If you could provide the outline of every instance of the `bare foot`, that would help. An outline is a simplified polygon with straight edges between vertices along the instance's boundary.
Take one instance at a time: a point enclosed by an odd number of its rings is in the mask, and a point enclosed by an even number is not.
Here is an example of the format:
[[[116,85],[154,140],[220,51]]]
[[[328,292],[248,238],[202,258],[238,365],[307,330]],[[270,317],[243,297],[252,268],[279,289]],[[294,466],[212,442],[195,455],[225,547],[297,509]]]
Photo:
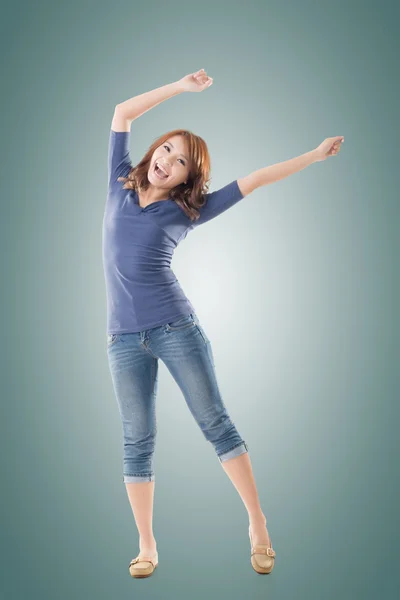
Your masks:
[[[137,556],[138,558],[146,560],[147,559],[157,560],[158,562],[158,553],[156,552],[148,553],[150,552],[143,552],[141,551]]]
[[[262,521],[251,522],[249,523],[250,527],[250,530],[252,538],[252,545],[254,546],[258,544],[267,544],[269,548],[272,546],[268,530],[266,526],[266,520],[260,520]]]

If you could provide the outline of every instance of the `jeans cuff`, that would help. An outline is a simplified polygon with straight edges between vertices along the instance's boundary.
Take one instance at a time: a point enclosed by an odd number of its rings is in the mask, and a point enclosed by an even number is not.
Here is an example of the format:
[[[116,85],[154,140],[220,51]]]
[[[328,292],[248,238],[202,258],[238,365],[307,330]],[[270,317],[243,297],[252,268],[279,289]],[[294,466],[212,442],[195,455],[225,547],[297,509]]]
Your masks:
[[[123,482],[126,483],[139,483],[149,481],[154,481],[155,479],[155,475],[153,474],[147,474],[143,475],[123,475]]]
[[[240,455],[243,454],[248,451],[248,447],[246,443],[244,441],[227,451],[219,455],[218,456],[220,462],[224,462],[224,461],[229,459]]]

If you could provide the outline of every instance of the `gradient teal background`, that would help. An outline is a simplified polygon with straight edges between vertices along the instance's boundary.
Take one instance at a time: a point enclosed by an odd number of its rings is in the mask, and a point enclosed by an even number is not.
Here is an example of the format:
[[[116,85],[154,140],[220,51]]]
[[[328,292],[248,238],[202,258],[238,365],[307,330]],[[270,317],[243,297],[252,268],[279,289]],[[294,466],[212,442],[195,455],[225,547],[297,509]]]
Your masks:
[[[2,11],[2,202],[1,235],[3,319],[2,378],[2,513],[1,597],[5,599],[193,599],[393,599],[398,597],[399,413],[399,306],[398,81],[397,4],[364,2],[150,2],[19,3]],[[160,361],[157,407],[158,427],[154,527],[161,562],[153,577],[137,581],[129,576],[128,563],[139,552],[137,531],[122,479],[122,432],[106,356],[106,303],[101,254],[101,233],[107,181],[107,146],[114,105],[130,97],[171,82],[202,67],[215,82],[202,94],[182,94],[161,104],[132,124],[131,152],[135,164],[158,135],[175,127],[187,127],[207,140],[213,163],[211,191],[254,170],[310,151],[330,135],[346,136],[340,154],[251,194],[232,209],[189,235],[176,252],[172,266],[212,342],[220,388],[230,413],[248,446],[262,505],[277,558],[273,574],[264,578],[251,569],[247,514],[241,500],[194,421],[172,376]]]

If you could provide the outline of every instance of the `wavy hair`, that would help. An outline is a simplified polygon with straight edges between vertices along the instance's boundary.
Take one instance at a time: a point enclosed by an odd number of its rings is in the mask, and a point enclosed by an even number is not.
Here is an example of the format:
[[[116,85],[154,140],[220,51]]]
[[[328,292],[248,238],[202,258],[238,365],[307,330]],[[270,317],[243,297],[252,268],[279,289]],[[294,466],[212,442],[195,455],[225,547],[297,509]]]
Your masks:
[[[176,135],[182,135],[187,141],[189,157],[189,173],[186,184],[182,183],[170,190],[169,195],[182,209],[191,220],[197,220],[200,215],[199,208],[203,206],[205,202],[205,195],[208,191],[210,179],[210,156],[206,142],[200,137],[185,129],[175,129],[162,135],[154,141],[138,164],[132,168],[126,177],[119,177],[117,181],[124,181],[123,189],[143,190],[147,190],[150,184],[147,175],[153,153],[160,146],[169,138]]]

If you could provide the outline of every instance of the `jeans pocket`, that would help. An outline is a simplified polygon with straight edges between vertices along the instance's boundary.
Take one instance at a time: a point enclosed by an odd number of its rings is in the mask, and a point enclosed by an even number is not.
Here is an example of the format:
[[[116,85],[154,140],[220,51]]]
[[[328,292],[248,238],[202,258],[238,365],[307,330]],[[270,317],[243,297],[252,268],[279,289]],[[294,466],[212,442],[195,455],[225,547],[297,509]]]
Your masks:
[[[200,334],[203,339],[204,343],[207,344],[209,343],[209,340],[206,334],[204,329],[201,324],[198,321],[194,324],[196,324],[196,327]]]
[[[184,316],[177,319],[173,321],[167,323],[165,326],[166,331],[175,331],[188,328],[189,327],[193,327],[197,324],[195,322],[192,314],[191,314]]]
[[[107,348],[109,348],[115,344],[118,340],[120,336],[119,334],[113,333],[111,334],[107,334]]]

